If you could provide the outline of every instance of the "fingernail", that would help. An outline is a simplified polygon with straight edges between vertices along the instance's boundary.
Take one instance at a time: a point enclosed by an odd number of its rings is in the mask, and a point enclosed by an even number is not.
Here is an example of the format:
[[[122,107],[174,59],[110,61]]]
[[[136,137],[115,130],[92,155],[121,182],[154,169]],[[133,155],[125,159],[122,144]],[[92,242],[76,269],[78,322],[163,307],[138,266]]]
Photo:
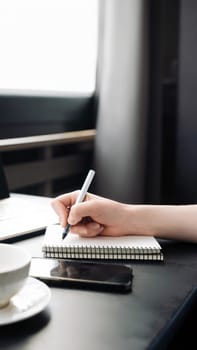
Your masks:
[[[91,228],[95,230],[99,230],[97,229],[101,230],[99,231],[103,230],[103,226],[98,223],[94,222],[92,223],[91,224]]]
[[[91,222],[91,227],[96,229],[100,227],[100,224],[93,222],[92,224]]]
[[[76,223],[72,215],[70,214],[69,213],[68,219],[68,223],[71,225],[77,224]]]

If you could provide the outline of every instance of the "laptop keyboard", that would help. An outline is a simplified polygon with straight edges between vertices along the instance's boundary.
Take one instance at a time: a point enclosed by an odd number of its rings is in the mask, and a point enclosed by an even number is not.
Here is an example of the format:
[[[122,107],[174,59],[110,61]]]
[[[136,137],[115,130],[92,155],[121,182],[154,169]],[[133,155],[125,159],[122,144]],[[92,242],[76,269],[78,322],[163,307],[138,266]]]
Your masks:
[[[57,217],[50,205],[42,204],[36,201],[31,201],[19,198],[10,197],[5,199],[0,200],[0,242],[4,239],[21,235],[25,233],[38,231],[44,228],[49,224],[57,222]]]
[[[15,198],[8,198],[0,201],[0,220],[9,220],[13,218],[19,217],[23,217],[28,214],[29,216],[34,212],[39,211],[39,208],[36,208],[35,205],[33,205],[24,200]]]

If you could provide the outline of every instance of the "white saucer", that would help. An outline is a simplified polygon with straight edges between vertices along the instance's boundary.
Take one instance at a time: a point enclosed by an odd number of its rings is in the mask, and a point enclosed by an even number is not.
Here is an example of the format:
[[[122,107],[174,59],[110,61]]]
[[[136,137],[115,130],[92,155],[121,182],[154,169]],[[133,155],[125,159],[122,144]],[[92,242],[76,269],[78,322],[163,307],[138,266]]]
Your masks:
[[[51,292],[48,286],[44,283],[34,278],[30,277],[27,280],[27,281],[21,291],[13,297],[8,305],[0,310],[0,325],[6,325],[20,321],[30,317],[42,311],[48,304],[51,297]]]

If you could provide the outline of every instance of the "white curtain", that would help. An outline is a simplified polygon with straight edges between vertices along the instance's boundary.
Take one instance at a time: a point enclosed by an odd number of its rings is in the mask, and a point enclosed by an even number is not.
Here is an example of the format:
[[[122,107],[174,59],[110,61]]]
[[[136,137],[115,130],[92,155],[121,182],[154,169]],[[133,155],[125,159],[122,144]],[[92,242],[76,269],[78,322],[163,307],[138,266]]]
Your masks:
[[[145,173],[146,159],[146,139],[147,119],[148,111],[147,107],[148,83],[148,13],[146,0],[123,0],[119,1],[113,0],[101,0],[100,5],[100,28],[97,83],[98,110],[97,129],[97,135],[95,145],[96,192],[107,197],[125,202],[136,203],[144,202]]]

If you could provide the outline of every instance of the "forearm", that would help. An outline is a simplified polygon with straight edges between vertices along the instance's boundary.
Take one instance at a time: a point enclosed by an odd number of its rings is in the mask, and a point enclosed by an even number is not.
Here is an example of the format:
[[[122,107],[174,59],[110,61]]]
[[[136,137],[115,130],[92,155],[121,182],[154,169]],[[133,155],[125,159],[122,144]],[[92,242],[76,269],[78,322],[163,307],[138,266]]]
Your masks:
[[[140,205],[138,206],[129,206],[127,211],[134,211],[134,213],[130,215],[130,221],[129,225],[131,228],[133,223],[136,228],[136,233],[138,234],[153,235],[157,237],[165,238],[170,239],[177,239],[186,240],[190,241],[197,242],[197,205],[174,205],[170,206],[166,205]]]

